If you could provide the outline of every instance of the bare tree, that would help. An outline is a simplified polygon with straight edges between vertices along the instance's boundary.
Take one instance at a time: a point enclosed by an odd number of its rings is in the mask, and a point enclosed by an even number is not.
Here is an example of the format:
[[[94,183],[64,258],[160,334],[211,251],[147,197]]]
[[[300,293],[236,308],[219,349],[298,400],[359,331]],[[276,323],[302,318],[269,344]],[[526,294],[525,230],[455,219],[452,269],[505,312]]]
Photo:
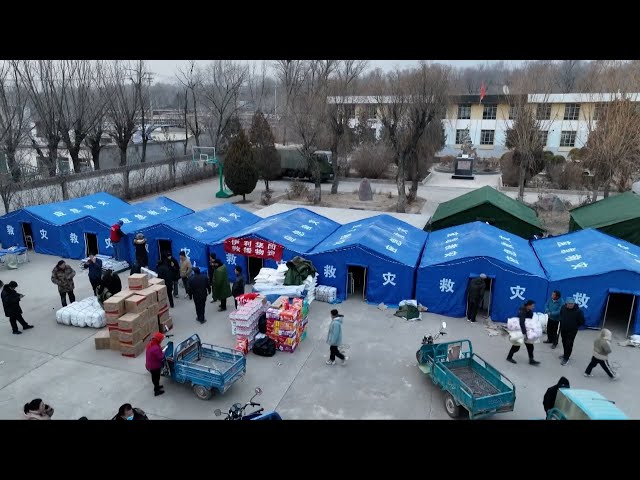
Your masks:
[[[38,60],[36,61],[21,61],[17,70],[20,74],[27,89],[35,114],[37,135],[43,137],[47,147],[48,155],[44,156],[35,138],[31,138],[32,143],[39,155],[43,157],[48,171],[48,176],[55,176],[57,171],[58,146],[62,136],[61,120],[62,102],[66,95],[69,84],[69,76],[66,63],[52,60]]]
[[[147,69],[145,61],[138,60],[131,71],[132,75],[130,80],[134,87],[137,96],[137,100],[139,107],[141,126],[140,126],[142,146],[142,151],[140,159],[141,164],[146,162],[146,150],[150,131],[149,126],[147,121],[150,115],[152,115],[150,101],[149,90],[145,88],[145,82],[150,86],[152,79],[152,75]]]
[[[139,96],[136,90],[129,80],[129,73],[132,69],[128,63],[116,60],[107,64],[103,78],[105,92],[107,96],[106,119],[109,125],[108,134],[114,139],[120,150],[120,166],[125,166],[127,162],[127,148],[136,129],[136,122],[140,109]]]
[[[365,60],[343,60],[336,63],[335,76],[329,81],[328,90],[329,96],[327,108],[327,121],[329,128],[332,157],[333,171],[334,176],[331,191],[335,195],[338,191],[340,173],[339,168],[338,149],[345,133],[349,127],[348,123],[349,119],[347,113],[345,105],[352,99],[348,98],[354,94],[357,80],[367,67],[369,63]]]
[[[204,72],[202,94],[210,117],[209,128],[213,144],[217,151],[223,134],[233,117],[237,115],[239,104],[238,100],[240,89],[247,79],[248,71],[246,66],[230,60],[214,60]]]
[[[283,120],[283,131],[282,144],[287,145],[287,129],[290,119],[290,112],[292,99],[294,99],[304,80],[304,77],[309,69],[309,65],[307,61],[301,60],[277,60],[272,63],[277,77],[284,89],[284,112],[281,113]]]
[[[188,65],[184,70],[179,69],[177,76],[178,81],[185,88],[184,99],[185,142],[185,156],[186,152],[189,130],[193,136],[196,146],[200,146],[200,136],[202,132],[202,128],[198,118],[198,100],[201,91],[202,83],[201,73],[194,60],[190,60]],[[189,108],[189,97],[191,100],[191,106],[193,113],[193,120],[190,119],[188,114]]]
[[[31,120],[28,114],[27,104],[28,100],[28,94],[17,70],[17,64],[3,60],[0,64],[0,150],[6,158],[8,170],[14,182],[19,182],[21,178],[21,171],[16,154],[18,148],[28,138]]]
[[[582,74],[583,66],[581,60],[563,60],[558,63],[556,77],[556,83],[561,93],[570,93],[575,92],[576,86],[579,82],[579,78]]]
[[[250,65],[249,70],[247,83],[249,96],[254,107],[254,111],[265,111],[264,105],[267,94],[267,61],[262,61],[260,65],[260,69],[258,72],[258,66],[254,63]]]

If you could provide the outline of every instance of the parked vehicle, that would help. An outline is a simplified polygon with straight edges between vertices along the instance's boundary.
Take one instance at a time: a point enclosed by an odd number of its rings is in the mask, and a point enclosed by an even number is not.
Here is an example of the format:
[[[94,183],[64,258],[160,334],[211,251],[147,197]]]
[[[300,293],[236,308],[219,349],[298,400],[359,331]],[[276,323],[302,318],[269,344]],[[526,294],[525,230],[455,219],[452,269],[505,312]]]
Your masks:
[[[446,323],[443,322],[440,332],[436,335],[428,335],[423,338],[422,345],[416,354],[418,362],[418,368],[445,392],[444,401],[445,410],[450,417],[457,418],[465,409],[468,413],[470,419],[476,419],[504,412],[513,411],[516,397],[514,384],[496,369],[475,353],[469,340],[461,340],[436,344],[435,340],[445,334]]]
[[[210,399],[215,391],[222,394],[246,373],[246,360],[242,353],[229,348],[202,343],[198,335],[194,334],[174,348],[173,340],[169,342],[163,350],[165,359],[161,375],[172,378],[176,383],[185,383],[191,386],[196,396],[204,401]]]
[[[599,393],[594,391],[581,389],[561,388],[558,392],[556,399],[554,408],[547,412],[546,420],[628,420],[629,418],[617,407],[613,401],[607,399]]]
[[[260,408],[250,413],[245,415],[245,411],[247,407],[258,407],[262,406],[258,403],[253,402],[254,398],[262,394],[262,391],[260,387],[256,387],[254,396],[245,404],[236,403],[231,406],[224,419],[225,420],[283,420],[278,413],[274,411],[263,414],[264,409]],[[219,409],[215,409],[214,414],[217,416],[221,416],[223,412]]]
[[[287,177],[313,180],[313,173],[307,160],[300,151],[300,145],[275,145],[280,159],[281,167],[281,175]],[[318,164],[323,182],[329,180],[333,177],[332,156],[330,151],[314,151],[313,158]]]

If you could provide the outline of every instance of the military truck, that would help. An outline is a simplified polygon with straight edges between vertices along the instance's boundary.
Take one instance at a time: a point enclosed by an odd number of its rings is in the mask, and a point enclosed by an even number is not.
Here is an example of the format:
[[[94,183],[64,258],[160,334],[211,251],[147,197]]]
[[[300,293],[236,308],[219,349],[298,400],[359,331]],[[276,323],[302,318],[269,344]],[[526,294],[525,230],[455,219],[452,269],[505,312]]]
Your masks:
[[[287,145],[285,146],[276,144],[276,149],[280,157],[281,169],[281,175],[285,177],[305,179],[313,180],[313,174],[307,160],[300,152],[301,145]],[[330,151],[321,151],[319,150],[314,152],[313,157],[315,161],[319,163],[322,182],[327,181],[333,178],[332,157]]]

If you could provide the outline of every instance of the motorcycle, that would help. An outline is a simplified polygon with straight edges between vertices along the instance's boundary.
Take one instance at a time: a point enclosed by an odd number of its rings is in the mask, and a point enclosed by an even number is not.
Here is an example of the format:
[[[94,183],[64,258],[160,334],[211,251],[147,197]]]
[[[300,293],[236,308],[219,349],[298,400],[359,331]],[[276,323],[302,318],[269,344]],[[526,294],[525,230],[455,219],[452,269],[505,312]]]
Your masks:
[[[224,420],[283,420],[277,412],[270,412],[266,414],[263,414],[264,408],[260,408],[250,413],[245,415],[245,410],[249,407],[261,407],[260,403],[253,402],[254,398],[262,394],[262,389],[256,386],[254,394],[248,402],[243,405],[239,403],[233,404],[229,409]],[[219,409],[215,409],[214,414],[216,416],[221,416],[223,412]]]

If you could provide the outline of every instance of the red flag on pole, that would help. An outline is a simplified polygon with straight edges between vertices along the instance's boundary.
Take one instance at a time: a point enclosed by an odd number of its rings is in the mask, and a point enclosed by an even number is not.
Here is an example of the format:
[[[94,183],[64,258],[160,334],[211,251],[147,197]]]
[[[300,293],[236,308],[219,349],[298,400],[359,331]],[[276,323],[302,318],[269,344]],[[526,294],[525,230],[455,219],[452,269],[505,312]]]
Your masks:
[[[483,80],[482,82],[480,92],[480,103],[481,103],[483,99],[486,95],[486,90],[485,85]]]

